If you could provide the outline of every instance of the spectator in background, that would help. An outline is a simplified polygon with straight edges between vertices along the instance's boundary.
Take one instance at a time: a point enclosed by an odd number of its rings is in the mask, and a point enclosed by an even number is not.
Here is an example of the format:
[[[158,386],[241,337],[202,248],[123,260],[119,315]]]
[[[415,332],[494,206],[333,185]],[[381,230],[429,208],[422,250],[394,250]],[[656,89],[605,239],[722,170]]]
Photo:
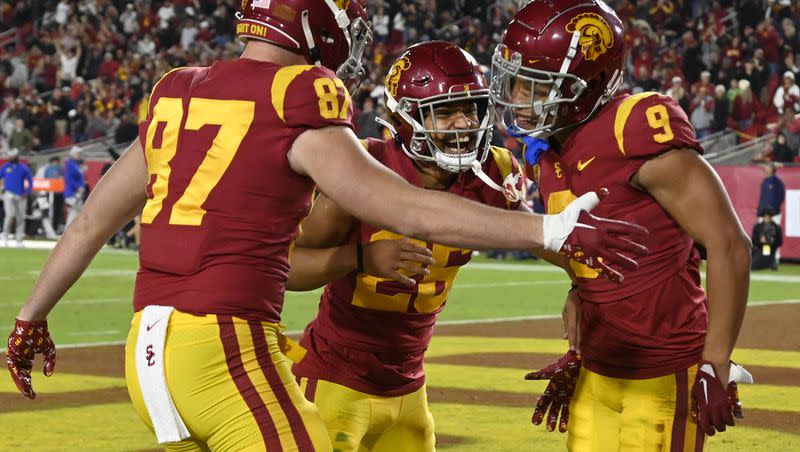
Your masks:
[[[779,253],[779,249],[782,244],[782,230],[779,224],[774,221],[774,211],[768,208],[763,211],[763,219],[754,225],[752,236],[753,250],[753,255],[751,268],[754,270],[769,268],[774,271],[778,270]]]
[[[64,196],[62,192],[47,192],[37,199],[38,208],[42,211],[42,226],[45,232],[47,238],[53,239],[58,237],[55,231],[61,224],[63,220]],[[40,168],[35,176],[48,179],[64,179],[64,170],[59,156],[54,156],[49,159],[48,163]],[[40,201],[44,197],[44,202]]]
[[[103,78],[106,82],[114,82],[117,78],[117,73],[120,67],[120,63],[114,59],[112,52],[105,52],[103,59],[99,66],[98,72],[98,76]]]
[[[139,130],[135,114],[131,113],[126,113],[123,117],[121,122],[116,128],[114,134],[114,143],[118,145],[124,144],[127,145],[137,138]]]
[[[382,5],[378,7],[376,14],[372,15],[371,18],[375,40],[376,42],[384,43],[388,40],[389,32],[389,17],[384,6]]]
[[[670,97],[676,101],[688,115],[690,111],[690,101],[686,90],[683,85],[683,81],[680,76],[675,76],[671,80],[672,84],[670,88],[666,90],[666,96]]]
[[[797,79],[800,75],[800,67],[798,67],[795,61],[795,53],[791,50],[787,50],[785,53],[784,59],[778,67],[779,73],[784,74],[788,71],[792,73],[795,77],[795,82]]]
[[[789,147],[784,133],[778,132],[772,145],[772,160],[776,162],[789,163],[793,162],[795,157],[797,156],[796,152]]]
[[[742,132],[747,131],[753,125],[758,109],[758,101],[753,94],[751,90],[751,85],[749,81],[745,79],[741,79],[738,84],[739,88],[739,92],[734,101],[730,118],[734,123],[733,127]]]
[[[65,167],[65,190],[64,195],[65,199],[65,203],[69,210],[66,223],[67,228],[77,216],[83,206],[85,190],[85,182],[81,147],[75,146],[69,150],[69,157],[66,162]]]
[[[60,64],[59,77],[62,86],[69,86],[73,80],[77,77],[77,72],[78,66],[82,53],[82,49],[80,43],[78,43],[76,48],[62,49],[61,44],[56,44],[56,49]]]
[[[705,93],[709,95],[714,92],[715,87],[711,80],[711,73],[708,71],[702,71],[700,74],[700,80],[693,84],[691,88],[691,95],[696,96],[700,88],[703,87],[705,88]]]
[[[367,97],[364,101],[363,108],[357,119],[358,132],[357,134],[358,138],[363,139],[371,137],[380,139],[382,138],[380,126],[375,120],[379,115],[378,110],[374,108],[374,101],[371,97]]]
[[[796,111],[791,109],[787,108],[777,125],[775,129],[776,130],[785,136],[788,148],[796,155],[800,152],[800,118],[795,118]]]
[[[2,232],[0,236],[0,240],[4,246],[8,246],[8,238],[12,222],[15,221],[17,247],[22,247],[25,229],[25,216],[27,208],[27,197],[33,186],[31,170],[23,163],[19,162],[19,150],[13,148],[8,155],[9,161],[0,168],[0,180],[4,190],[2,195],[5,215]]]
[[[795,82],[795,77],[794,73],[790,71],[786,71],[783,75],[781,86],[778,87],[773,98],[773,102],[779,114],[783,114],[785,106],[791,106],[793,110],[800,110],[800,88]]]
[[[716,86],[715,91],[714,117],[713,132],[717,132],[723,130],[727,127],[727,122],[731,108],[731,103],[727,96],[726,91],[724,86],[720,84]]]
[[[785,187],[782,181],[777,175],[777,167],[773,164],[769,164],[764,167],[765,177],[761,184],[759,201],[757,213],[757,217],[763,217],[768,208],[773,213],[773,217],[778,224],[781,220],[781,210],[785,197]]]
[[[714,118],[715,102],[713,97],[706,90],[706,85],[700,85],[691,103],[690,110],[691,110],[690,121],[695,130],[697,139],[701,139],[711,134]]]
[[[24,153],[28,153],[38,144],[38,140],[34,136],[25,126],[25,121],[20,118],[14,120],[14,128],[9,136],[8,143],[9,148],[17,149]]]
[[[767,17],[756,28],[758,44],[763,51],[764,59],[770,70],[769,74],[775,74],[777,70],[777,66],[779,58],[782,39],[772,23],[772,19]]]

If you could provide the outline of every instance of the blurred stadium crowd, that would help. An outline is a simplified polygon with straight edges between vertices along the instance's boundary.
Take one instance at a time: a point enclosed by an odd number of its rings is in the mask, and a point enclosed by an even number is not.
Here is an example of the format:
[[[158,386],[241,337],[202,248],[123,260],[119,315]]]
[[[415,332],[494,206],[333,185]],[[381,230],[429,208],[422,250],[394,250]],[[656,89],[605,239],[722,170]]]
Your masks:
[[[213,60],[235,58],[242,46],[233,38],[237,0],[138,0],[131,2],[116,0],[3,1],[0,10],[0,89],[3,95],[0,116],[0,151],[18,148],[24,156],[103,137],[121,144],[134,139],[146,111],[148,92],[156,80],[171,67],[210,64]],[[656,90],[675,98],[686,111],[701,138],[727,127],[737,131],[742,141],[774,129],[779,135],[761,159],[790,162],[797,158],[800,141],[800,121],[793,117],[800,108],[800,60],[800,2],[745,0],[613,0],[609,2],[627,25],[626,40],[630,48],[624,91]],[[369,4],[376,41],[367,55],[369,75],[354,98],[359,136],[381,136],[384,132],[373,119],[382,113],[382,82],[391,61],[409,44],[434,38],[454,41],[473,54],[489,72],[491,54],[506,24],[522,2],[515,0],[371,0]],[[516,149],[514,140],[497,131],[495,143]]]

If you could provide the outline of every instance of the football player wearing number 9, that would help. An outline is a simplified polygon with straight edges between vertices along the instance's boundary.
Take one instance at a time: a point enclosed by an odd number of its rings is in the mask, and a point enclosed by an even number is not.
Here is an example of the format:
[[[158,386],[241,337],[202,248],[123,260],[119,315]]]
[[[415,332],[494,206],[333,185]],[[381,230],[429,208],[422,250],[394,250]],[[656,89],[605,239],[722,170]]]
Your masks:
[[[99,183],[81,213],[55,248],[19,316],[9,340],[7,366],[20,391],[32,398],[31,372],[34,355],[45,354],[45,374],[52,374],[56,352],[46,326],[46,315],[77,279],[108,238],[140,211],[142,215],[140,266],[134,289],[134,316],[126,347],[126,378],[133,405],[167,450],[330,450],[330,443],[316,407],[304,398],[277,343],[290,247],[309,208],[315,183],[335,201],[365,221],[415,237],[463,246],[528,247],[544,244],[554,250],[582,245],[587,254],[615,259],[616,252],[604,250],[609,244],[623,250],[631,246],[619,236],[638,233],[639,227],[600,220],[586,213],[598,199],[582,199],[565,215],[543,217],[503,211],[412,186],[371,158],[352,133],[350,99],[343,80],[360,74],[361,51],[371,38],[363,0],[244,0],[236,32],[247,43],[241,58],[204,67],[175,69],[154,85],[147,119],[142,125],[139,137]],[[576,228],[579,221],[597,225],[596,229]],[[442,216],[429,217],[430,208]]]
[[[580,356],[571,352],[543,372],[531,373],[528,379],[552,379],[532,419],[539,424],[547,414],[548,429],[554,430],[562,407],[560,431],[568,430],[567,448],[574,451],[643,450],[697,451],[703,449],[704,437],[734,424],[735,383],[729,386],[729,362],[743,319],[749,287],[750,243],[714,170],[701,158],[702,149],[684,112],[669,98],[651,91],[632,95],[614,95],[621,80],[625,55],[622,23],[613,10],[600,0],[536,0],[517,11],[494,55],[491,94],[501,120],[518,135],[549,139],[550,149],[536,162],[526,162],[536,177],[548,213],[556,213],[577,196],[600,187],[610,187],[610,196],[595,210],[603,216],[643,224],[652,232],[645,241],[650,252],[636,272],[624,271],[625,283],[618,286],[598,277],[594,269],[571,262],[578,286],[580,335],[583,369],[580,373]],[[701,288],[697,242],[708,249],[707,293]]]

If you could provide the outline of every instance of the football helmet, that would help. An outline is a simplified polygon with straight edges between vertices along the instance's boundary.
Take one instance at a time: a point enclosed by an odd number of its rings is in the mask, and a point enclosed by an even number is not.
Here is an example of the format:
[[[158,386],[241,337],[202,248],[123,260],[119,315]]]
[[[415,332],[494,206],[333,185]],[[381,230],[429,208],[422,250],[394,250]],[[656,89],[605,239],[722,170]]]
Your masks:
[[[236,27],[236,33],[240,40],[256,39],[272,43],[303,55],[310,64],[321,65],[335,71],[338,77],[345,81],[364,79],[366,72],[361,63],[364,48],[372,43],[372,34],[364,0],[242,0],[242,10],[235,15],[239,21]]]
[[[487,156],[492,126],[489,108],[487,83],[476,61],[471,55],[452,43],[441,41],[430,41],[411,46],[394,62],[386,78],[384,87],[387,109],[391,114],[391,123],[382,120],[378,121],[386,126],[407,155],[415,160],[433,162],[445,170],[456,173],[469,169],[474,161],[482,163]],[[473,101],[477,110],[477,122],[467,117],[467,127],[450,130],[441,130],[436,126],[435,109],[464,102]],[[425,127],[425,118],[432,118],[432,127]]]
[[[569,126],[585,122],[612,97],[621,83],[625,53],[622,22],[613,10],[601,0],[534,0],[518,11],[506,30],[501,44],[496,47],[492,60],[491,100],[503,125],[516,133],[545,138]]]

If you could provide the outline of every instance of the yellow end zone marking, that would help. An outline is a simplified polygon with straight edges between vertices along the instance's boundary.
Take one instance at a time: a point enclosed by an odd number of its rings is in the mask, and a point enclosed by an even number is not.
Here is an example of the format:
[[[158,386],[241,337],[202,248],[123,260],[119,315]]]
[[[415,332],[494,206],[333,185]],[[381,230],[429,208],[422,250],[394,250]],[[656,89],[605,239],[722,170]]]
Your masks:
[[[527,381],[523,379],[524,375],[533,369],[525,368],[525,362],[512,363],[521,368],[506,368],[437,364],[425,364],[428,388],[450,388],[467,390],[498,391],[527,394],[540,393],[545,389],[547,381]],[[800,400],[800,387],[757,384],[752,385],[742,384],[740,388],[740,397],[744,407],[751,408],[796,412],[800,413],[800,405],[789,402]]]
[[[426,357],[436,357],[482,353],[548,353],[560,356],[567,351],[567,343],[564,339],[517,338],[468,337],[455,336],[435,336],[427,353]],[[733,359],[738,363],[744,365],[800,369],[800,352],[776,350],[743,348],[734,350]],[[480,334],[480,327],[476,326],[475,334]]]
[[[124,378],[107,377],[77,374],[63,373],[59,373],[57,365],[55,372],[50,378],[43,375],[39,366],[35,366],[32,376],[33,387],[36,392],[44,394],[51,393],[58,393],[104,389],[122,387],[126,387],[126,383]],[[16,393],[18,390],[13,382],[11,378],[0,378],[0,393]]]

